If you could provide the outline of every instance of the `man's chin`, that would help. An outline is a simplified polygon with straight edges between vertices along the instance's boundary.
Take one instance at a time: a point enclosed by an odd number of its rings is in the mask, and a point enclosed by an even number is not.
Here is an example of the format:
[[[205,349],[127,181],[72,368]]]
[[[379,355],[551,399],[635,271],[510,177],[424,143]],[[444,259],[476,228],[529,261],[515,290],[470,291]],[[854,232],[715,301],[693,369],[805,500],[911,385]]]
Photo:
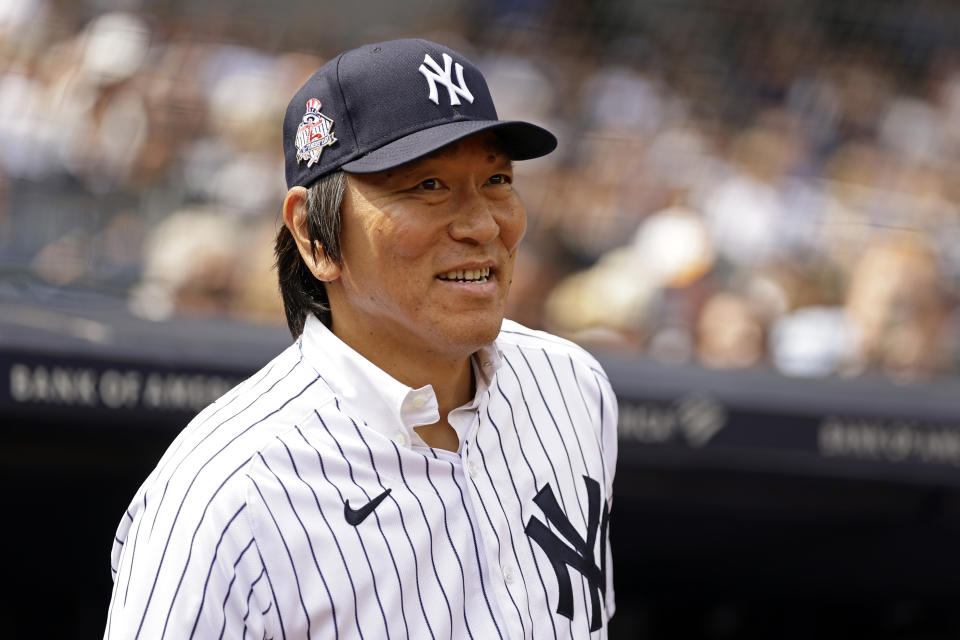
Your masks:
[[[438,327],[437,343],[445,342],[452,348],[465,355],[469,355],[493,342],[499,334],[503,318],[492,318],[488,321],[471,323],[467,325],[457,325]]]

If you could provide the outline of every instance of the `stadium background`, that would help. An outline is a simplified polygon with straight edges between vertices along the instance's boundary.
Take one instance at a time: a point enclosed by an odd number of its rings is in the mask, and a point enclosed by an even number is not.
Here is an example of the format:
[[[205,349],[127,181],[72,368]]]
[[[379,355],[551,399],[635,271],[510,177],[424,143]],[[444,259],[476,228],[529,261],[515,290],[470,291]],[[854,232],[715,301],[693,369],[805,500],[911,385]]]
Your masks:
[[[330,54],[366,42],[412,35],[440,40],[469,55],[489,78],[501,115],[540,122],[560,134],[558,152],[518,168],[530,222],[509,315],[578,340],[603,359],[621,400],[621,458],[612,527],[619,606],[611,636],[617,638],[960,638],[960,470],[960,4],[946,0],[742,0],[407,2],[122,1],[0,0],[0,501],[8,592],[0,605],[0,625],[12,637],[90,638],[101,635],[109,596],[109,540],[128,500],[176,431],[204,404],[266,361],[287,343],[269,256],[283,192],[278,124],[288,95]]]

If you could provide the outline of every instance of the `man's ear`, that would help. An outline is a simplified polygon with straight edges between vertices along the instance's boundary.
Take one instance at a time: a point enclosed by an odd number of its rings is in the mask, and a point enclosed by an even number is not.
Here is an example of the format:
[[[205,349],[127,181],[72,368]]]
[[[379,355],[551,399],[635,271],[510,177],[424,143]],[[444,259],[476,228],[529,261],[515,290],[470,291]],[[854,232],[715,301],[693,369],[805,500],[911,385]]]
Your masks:
[[[329,282],[337,279],[341,272],[341,265],[330,259],[319,242],[311,242],[308,229],[307,214],[307,188],[300,186],[295,186],[288,191],[283,204],[283,216],[285,225],[293,236],[303,260],[315,277],[320,281]]]

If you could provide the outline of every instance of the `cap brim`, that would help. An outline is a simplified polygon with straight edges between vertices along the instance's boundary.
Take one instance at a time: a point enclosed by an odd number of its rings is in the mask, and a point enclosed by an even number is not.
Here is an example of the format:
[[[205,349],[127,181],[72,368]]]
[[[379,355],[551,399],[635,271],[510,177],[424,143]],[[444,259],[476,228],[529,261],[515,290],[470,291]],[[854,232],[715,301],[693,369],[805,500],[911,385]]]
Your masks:
[[[527,122],[517,121],[466,120],[447,123],[418,131],[391,142],[355,160],[342,164],[342,170],[352,173],[371,173],[388,170],[418,159],[466,137],[485,131],[494,131],[502,141],[505,153],[513,160],[524,160],[540,157],[553,151],[557,145],[556,137],[545,129]]]

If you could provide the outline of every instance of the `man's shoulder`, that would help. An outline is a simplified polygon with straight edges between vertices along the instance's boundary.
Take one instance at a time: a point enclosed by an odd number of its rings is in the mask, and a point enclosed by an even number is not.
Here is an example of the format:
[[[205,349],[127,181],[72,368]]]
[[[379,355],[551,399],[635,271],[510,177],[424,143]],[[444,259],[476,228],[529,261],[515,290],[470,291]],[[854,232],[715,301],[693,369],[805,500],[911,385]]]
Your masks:
[[[576,365],[590,369],[605,379],[606,375],[602,367],[594,356],[579,345],[569,340],[545,331],[532,329],[511,320],[504,319],[500,333],[497,339],[497,345],[501,351],[503,357],[509,360],[513,357],[523,357],[523,352],[533,350],[538,351],[552,357],[558,357],[569,360]]]
[[[152,480],[165,486],[172,481],[176,484],[185,480],[192,484],[194,479],[205,478],[205,485],[214,485],[234,474],[275,441],[277,436],[285,433],[310,416],[315,408],[323,406],[332,398],[332,393],[320,376],[302,357],[297,344],[293,344],[261,369],[229,391],[202,411],[181,431],[162,457],[152,476]]]

